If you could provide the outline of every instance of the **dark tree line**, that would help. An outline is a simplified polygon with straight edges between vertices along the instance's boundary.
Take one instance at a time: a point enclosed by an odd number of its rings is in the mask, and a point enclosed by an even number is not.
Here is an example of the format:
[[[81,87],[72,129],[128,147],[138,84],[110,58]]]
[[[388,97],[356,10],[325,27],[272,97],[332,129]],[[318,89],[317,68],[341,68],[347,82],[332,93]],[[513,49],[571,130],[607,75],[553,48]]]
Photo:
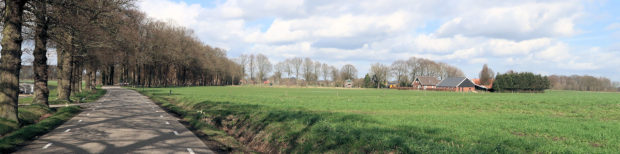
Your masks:
[[[540,75],[529,72],[519,72],[521,73],[515,72],[510,71],[504,74],[497,74],[493,83],[493,90],[501,92],[541,92],[545,90],[545,89],[549,89],[551,85],[549,79],[545,76]]]
[[[566,76],[556,75],[552,75],[548,77],[552,85],[552,89],[561,90],[567,90],[590,91],[617,91],[618,87],[617,83],[613,83],[610,79],[603,77],[597,77],[586,75],[581,76],[577,75]]]
[[[189,29],[146,18],[144,14],[136,10],[133,0],[3,0],[0,5],[2,36],[0,66],[0,117],[20,123],[17,115],[19,84],[21,66],[22,44],[23,40],[34,41],[32,67],[32,73],[21,73],[31,75],[35,83],[35,95],[32,103],[48,106],[49,91],[47,87],[48,78],[56,76],[58,80],[58,101],[71,101],[70,96],[80,92],[94,90],[97,84],[111,85],[121,84],[152,87],[158,86],[220,85],[233,84],[242,77],[241,67],[226,57],[226,51],[202,43]],[[57,67],[49,67],[47,62],[48,49],[55,49],[57,56]],[[82,83],[86,84],[83,89]]]

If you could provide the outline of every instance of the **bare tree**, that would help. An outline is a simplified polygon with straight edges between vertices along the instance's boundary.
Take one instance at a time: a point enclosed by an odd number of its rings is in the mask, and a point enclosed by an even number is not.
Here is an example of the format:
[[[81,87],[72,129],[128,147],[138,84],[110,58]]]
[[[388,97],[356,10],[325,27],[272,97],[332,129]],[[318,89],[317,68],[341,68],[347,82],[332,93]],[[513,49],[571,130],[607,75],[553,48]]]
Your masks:
[[[295,77],[296,85],[299,78],[299,72],[301,71],[301,67],[303,62],[303,59],[299,57],[296,57],[292,59],[291,58],[290,62],[295,73]]]
[[[330,66],[330,70],[331,70],[330,74],[333,82],[334,82],[334,86],[339,86],[338,83],[342,81],[342,77],[340,71],[341,70],[339,70],[335,67],[334,66]]]
[[[252,53],[250,56],[249,54],[248,63],[248,67],[249,71],[250,79],[254,85],[255,82],[254,73],[255,72],[256,64],[255,56]]]
[[[354,66],[350,64],[346,64],[341,68],[341,72],[342,76],[340,77],[344,80],[352,79],[350,80],[352,80],[356,78],[357,74],[357,70]]]
[[[490,85],[493,80],[495,74],[492,69],[488,68],[487,64],[484,64],[482,69],[479,75],[480,80],[480,84],[485,85]]]
[[[314,75],[313,77],[316,82],[316,85],[320,85],[319,81],[319,77],[323,76],[322,75],[321,67],[322,63],[318,61],[315,61],[313,71],[314,69]]]
[[[376,63],[372,65],[371,66],[370,74],[374,76],[376,78],[377,82],[377,88],[380,88],[380,84],[384,84],[386,83],[389,76],[389,74],[390,68],[387,66],[383,64],[379,63]]]
[[[257,55],[256,56],[256,61],[258,77],[259,82],[262,82],[272,70],[272,65],[268,58],[264,55],[263,54],[259,54]]]
[[[394,75],[399,83],[408,83],[408,76],[409,70],[407,62],[403,60],[396,60],[398,61],[394,61],[391,66],[391,69]]]
[[[247,68],[246,66],[248,65],[249,57],[248,55],[242,54],[243,55],[239,56],[238,60],[238,64],[241,66],[241,70],[243,74],[243,77],[241,78],[245,78],[246,76],[246,68]]]
[[[313,75],[314,77],[313,71],[314,73],[314,63],[311,58],[306,57],[303,62],[303,67],[302,65],[304,76],[305,82],[306,80],[305,84],[307,84],[314,80]]]
[[[327,86],[329,86],[330,82],[329,83],[328,77],[330,76],[331,68],[333,68],[328,65],[329,64],[323,63],[321,66],[321,71],[323,76],[323,80],[325,81]]]
[[[283,62],[278,62],[274,67],[274,72],[273,74],[274,82],[279,83],[277,84],[281,83],[282,77],[282,76],[286,70],[285,61],[281,61]]]

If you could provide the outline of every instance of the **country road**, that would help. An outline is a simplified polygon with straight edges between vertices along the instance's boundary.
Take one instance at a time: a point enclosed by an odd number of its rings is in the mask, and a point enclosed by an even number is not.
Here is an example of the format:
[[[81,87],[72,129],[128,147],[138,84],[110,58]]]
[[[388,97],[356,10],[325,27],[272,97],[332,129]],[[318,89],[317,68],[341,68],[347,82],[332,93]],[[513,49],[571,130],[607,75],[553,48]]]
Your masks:
[[[18,150],[16,153],[107,153],[208,153],[213,153],[202,141],[180,123],[177,118],[167,113],[146,97],[134,91],[115,87],[105,87],[107,94],[97,101],[86,106],[83,112],[52,131]]]

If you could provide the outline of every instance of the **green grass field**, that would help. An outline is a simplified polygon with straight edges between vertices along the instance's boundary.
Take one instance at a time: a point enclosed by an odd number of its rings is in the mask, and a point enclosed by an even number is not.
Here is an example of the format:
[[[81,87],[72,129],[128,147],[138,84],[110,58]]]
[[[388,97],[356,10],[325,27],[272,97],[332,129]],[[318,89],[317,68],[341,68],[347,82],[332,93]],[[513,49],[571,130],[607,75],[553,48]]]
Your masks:
[[[76,94],[71,96],[71,100],[74,100],[74,103],[78,103],[75,101],[80,100],[80,102],[89,102],[93,101],[97,99],[105,94],[105,90],[101,90],[101,86],[97,86],[98,91],[94,94],[90,94],[86,92]],[[50,92],[49,95],[48,99],[50,104],[63,104],[67,102],[57,101],[56,101],[58,94],[57,87],[59,82],[55,81],[48,81],[48,87]],[[19,104],[28,104],[32,103],[33,96],[27,96],[25,97],[20,97],[18,101]],[[31,83],[34,81],[28,80],[22,82],[26,83]],[[84,83],[82,87],[85,87]]]
[[[527,152],[558,153],[612,153],[620,151],[620,93],[579,92],[571,91],[549,91],[540,94],[518,93],[467,93],[356,89],[302,88],[205,87],[190,87],[188,88],[158,88],[136,89],[161,102],[170,102],[174,105],[187,111],[198,112],[195,116],[231,133],[250,146],[261,151],[310,152],[429,152],[522,153]],[[269,142],[269,146],[261,145]]]

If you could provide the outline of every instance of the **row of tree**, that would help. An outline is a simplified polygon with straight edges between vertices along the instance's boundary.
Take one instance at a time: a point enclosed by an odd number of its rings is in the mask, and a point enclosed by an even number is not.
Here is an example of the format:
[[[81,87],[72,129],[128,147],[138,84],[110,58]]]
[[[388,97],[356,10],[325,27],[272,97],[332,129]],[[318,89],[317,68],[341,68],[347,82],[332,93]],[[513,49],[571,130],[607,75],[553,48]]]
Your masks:
[[[552,85],[552,89],[561,90],[567,90],[590,91],[618,91],[620,86],[620,82],[613,82],[609,79],[604,77],[597,77],[586,75],[581,76],[577,75],[567,76],[556,75],[552,75],[548,77]]]
[[[342,86],[346,80],[358,80],[356,67],[350,64],[345,65],[339,69],[331,65],[319,61],[315,61],[310,58],[302,58],[298,57],[286,59],[273,65],[265,55],[261,54],[256,55],[252,54],[247,55],[243,54],[235,60],[241,67],[241,72],[247,83],[259,83],[263,81],[270,80],[278,84],[294,84],[330,86]],[[434,76],[440,79],[448,77],[459,77],[465,74],[459,69],[445,63],[437,62],[422,58],[412,57],[407,60],[398,60],[389,65],[378,63],[372,64],[368,74],[378,80],[373,84],[384,83],[391,79],[395,79],[403,86],[407,86],[414,80],[416,76]],[[364,87],[361,84],[356,86]]]
[[[24,40],[34,42],[32,63],[35,88],[33,103],[48,106],[49,89],[46,84],[51,72],[47,62],[48,48],[57,53],[57,68],[52,72],[57,72],[58,84],[58,101],[71,101],[70,96],[79,92],[93,90],[97,84],[111,85],[116,84],[143,86],[178,86],[201,85],[219,85],[234,84],[242,78],[241,66],[228,59],[224,50],[207,45],[198,40],[191,30],[181,27],[147,18],[144,13],[136,10],[133,0],[4,0],[0,6],[2,10],[2,33],[0,65],[0,118],[20,122],[17,117],[19,82],[22,59],[22,44]]]
[[[551,85],[549,79],[545,76],[535,74],[530,72],[521,72],[519,73],[517,72],[510,71],[504,74],[497,74],[493,83],[493,91],[506,92],[508,91],[513,92],[540,92],[550,88]]]
[[[310,85],[333,86],[342,86],[343,81],[356,78],[357,74],[357,70],[353,65],[348,64],[339,69],[332,65],[318,61],[315,61],[310,58],[302,58],[298,57],[286,59],[273,65],[265,55],[261,54],[256,55],[252,54],[247,55],[245,54],[236,59],[237,63],[241,66],[241,71],[244,81],[251,84],[262,83],[262,81],[271,80],[277,84],[296,85]]]
[[[392,63],[391,67],[388,67],[391,69],[390,73],[402,86],[405,82],[408,86],[417,76],[429,76],[436,77],[441,80],[450,77],[464,77],[465,75],[459,68],[450,65],[446,63],[441,62],[437,62],[428,59],[415,57],[412,57],[406,60],[398,60]],[[371,71],[371,75],[378,74],[387,74],[380,68],[384,68],[387,66],[379,66],[375,63],[377,72]],[[385,75],[381,75],[378,80],[386,80],[382,78]]]

